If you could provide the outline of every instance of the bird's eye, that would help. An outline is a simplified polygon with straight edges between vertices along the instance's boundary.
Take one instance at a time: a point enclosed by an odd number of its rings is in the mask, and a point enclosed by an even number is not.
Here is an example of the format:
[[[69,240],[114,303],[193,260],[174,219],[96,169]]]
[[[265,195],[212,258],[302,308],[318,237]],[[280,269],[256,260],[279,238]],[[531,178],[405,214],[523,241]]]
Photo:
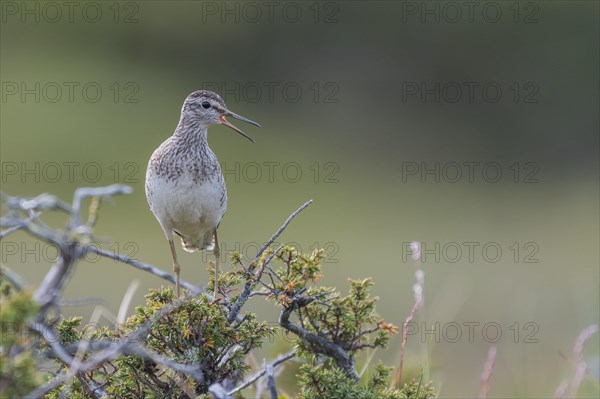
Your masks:
[[[210,108],[211,105],[210,104],[208,101],[203,101],[201,104],[202,108],[206,109]]]

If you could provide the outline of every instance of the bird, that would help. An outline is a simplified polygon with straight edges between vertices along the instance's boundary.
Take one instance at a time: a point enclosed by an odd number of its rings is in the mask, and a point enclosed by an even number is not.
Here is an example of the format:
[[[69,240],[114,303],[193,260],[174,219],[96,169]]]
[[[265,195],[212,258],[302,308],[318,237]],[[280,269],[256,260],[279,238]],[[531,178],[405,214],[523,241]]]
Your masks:
[[[217,229],[227,209],[227,189],[218,159],[208,145],[207,132],[210,125],[223,125],[232,129],[254,143],[253,139],[225,118],[231,117],[258,127],[258,123],[230,111],[221,97],[216,93],[206,90],[197,90],[188,95],[182,106],[179,122],[174,131],[152,154],[148,163],[145,182],[145,192],[150,209],[160,224],[169,243],[176,280],[176,295],[180,298],[180,268],[173,240],[173,234],[179,235],[184,251],[191,252],[205,249],[212,252],[215,257],[214,294],[213,300],[217,299],[220,249],[217,234]]]

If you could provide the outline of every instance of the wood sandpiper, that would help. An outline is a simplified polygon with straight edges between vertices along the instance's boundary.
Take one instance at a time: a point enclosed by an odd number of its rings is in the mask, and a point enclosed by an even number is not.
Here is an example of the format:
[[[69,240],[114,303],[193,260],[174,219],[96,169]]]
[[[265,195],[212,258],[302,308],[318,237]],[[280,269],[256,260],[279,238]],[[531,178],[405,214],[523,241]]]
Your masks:
[[[217,158],[207,143],[207,130],[209,125],[222,124],[234,130],[250,140],[254,140],[229,122],[225,117],[229,116],[259,127],[259,124],[230,111],[220,96],[212,91],[201,90],[191,93],[184,102],[179,122],[172,136],[166,139],[153,153],[148,164],[145,185],[146,195],[150,208],[163,229],[170,246],[176,280],[177,297],[180,297],[180,269],[173,241],[173,233],[180,236],[184,250],[191,252],[207,249],[212,251],[215,257],[214,294],[215,300],[218,293],[218,279],[220,251],[217,235],[217,229],[227,208],[227,194],[225,181]]]

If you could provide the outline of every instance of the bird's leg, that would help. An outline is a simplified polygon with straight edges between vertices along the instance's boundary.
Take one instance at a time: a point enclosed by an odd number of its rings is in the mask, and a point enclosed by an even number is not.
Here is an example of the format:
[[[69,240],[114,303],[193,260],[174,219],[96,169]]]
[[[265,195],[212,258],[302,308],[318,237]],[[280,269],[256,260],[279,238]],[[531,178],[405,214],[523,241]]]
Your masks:
[[[214,275],[215,273],[214,279],[215,277],[214,286],[214,296],[213,300],[216,301],[218,293],[219,264],[220,260],[220,250],[218,242],[217,233],[216,229],[215,228],[214,235],[214,243],[213,254],[215,257],[215,268]]]
[[[169,242],[171,252],[173,260],[173,270],[176,276],[176,290],[177,298],[181,297],[180,296],[180,267],[177,260],[177,257],[174,245],[172,238]]]

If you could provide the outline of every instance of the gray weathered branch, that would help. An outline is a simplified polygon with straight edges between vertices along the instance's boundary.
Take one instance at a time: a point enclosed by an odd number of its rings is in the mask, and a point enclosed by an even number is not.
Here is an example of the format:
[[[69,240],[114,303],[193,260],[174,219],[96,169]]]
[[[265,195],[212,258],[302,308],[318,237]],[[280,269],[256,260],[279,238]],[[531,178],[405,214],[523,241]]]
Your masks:
[[[306,306],[312,302],[311,298],[302,297],[299,299],[294,299],[290,305],[282,309],[279,320],[280,326],[293,333],[310,344],[311,348],[316,352],[327,356],[333,359],[337,366],[343,370],[347,376],[357,381],[359,376],[355,366],[354,358],[349,354],[339,345],[321,336],[311,333],[301,326],[289,320],[294,309]]]
[[[268,372],[267,368],[270,367],[272,369],[278,366],[286,361],[294,358],[296,353],[295,349],[285,354],[280,356],[273,361],[267,364],[264,369],[249,378],[240,385],[232,390],[228,392],[228,395],[233,395],[238,392],[244,389],[253,384]]]

